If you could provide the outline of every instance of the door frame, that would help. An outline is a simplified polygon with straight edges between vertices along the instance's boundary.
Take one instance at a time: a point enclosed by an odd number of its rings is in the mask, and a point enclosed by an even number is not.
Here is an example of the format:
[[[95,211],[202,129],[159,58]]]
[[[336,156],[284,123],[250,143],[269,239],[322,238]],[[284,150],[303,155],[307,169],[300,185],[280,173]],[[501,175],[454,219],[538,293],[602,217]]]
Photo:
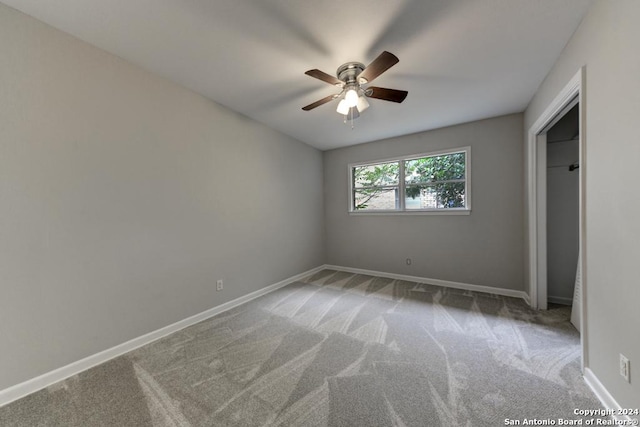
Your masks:
[[[526,170],[527,188],[528,276],[530,304],[533,309],[547,309],[547,255],[546,192],[546,132],[571,108],[579,103],[579,235],[581,288],[580,297],[581,312],[580,321],[582,356],[582,371],[587,366],[586,335],[587,328],[586,315],[587,276],[585,218],[586,182],[586,128],[585,99],[586,69],[584,65],[570,80],[529,129],[527,136],[527,159]]]

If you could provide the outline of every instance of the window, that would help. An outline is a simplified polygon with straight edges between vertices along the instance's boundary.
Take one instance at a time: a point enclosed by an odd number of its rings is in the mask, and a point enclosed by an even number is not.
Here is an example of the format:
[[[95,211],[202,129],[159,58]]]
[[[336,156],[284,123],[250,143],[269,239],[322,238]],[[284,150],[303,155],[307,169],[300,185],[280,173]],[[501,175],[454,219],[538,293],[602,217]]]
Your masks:
[[[350,194],[350,212],[361,213],[388,213],[405,212],[428,213],[468,213],[470,209],[470,146],[457,149],[416,155],[370,163],[353,164],[349,166],[351,187]]]

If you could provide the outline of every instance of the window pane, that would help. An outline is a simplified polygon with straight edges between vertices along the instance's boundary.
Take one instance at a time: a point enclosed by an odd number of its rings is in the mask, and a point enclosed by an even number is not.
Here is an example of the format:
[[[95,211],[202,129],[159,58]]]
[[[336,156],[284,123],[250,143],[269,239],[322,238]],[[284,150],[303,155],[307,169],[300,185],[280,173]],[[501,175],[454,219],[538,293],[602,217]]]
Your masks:
[[[397,208],[397,188],[389,189],[372,188],[368,189],[354,190],[354,210],[393,210]]]
[[[372,165],[353,167],[353,182],[355,188],[377,186],[398,185],[399,179],[399,162],[391,162]]]
[[[408,185],[405,190],[405,206],[407,210],[434,209],[465,208],[465,182],[454,182],[448,183],[424,185]]]
[[[405,184],[414,184],[435,182],[461,179],[465,179],[465,153],[456,153],[415,159],[405,161]]]

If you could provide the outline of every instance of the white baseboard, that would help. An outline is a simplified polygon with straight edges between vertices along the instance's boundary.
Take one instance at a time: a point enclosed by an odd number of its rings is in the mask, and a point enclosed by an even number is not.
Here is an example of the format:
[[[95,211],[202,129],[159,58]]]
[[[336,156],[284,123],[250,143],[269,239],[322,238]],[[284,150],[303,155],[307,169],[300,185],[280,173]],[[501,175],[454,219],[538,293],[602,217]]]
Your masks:
[[[253,292],[217,306],[195,315],[115,346],[34,378],[0,391],[0,407],[25,396],[89,369],[170,334],[202,321],[285,286],[324,269],[326,266],[319,266]]]
[[[605,408],[613,412],[612,417],[616,420],[625,422],[619,425],[638,425],[636,424],[632,424],[632,418],[626,415],[618,415],[617,412],[622,408],[590,369],[585,367],[584,376],[585,381]]]
[[[522,299],[529,304],[529,296],[523,291],[514,290],[485,286],[435,279],[391,273],[362,269],[332,265],[325,265],[324,268],[329,269],[352,273],[368,275],[415,282],[431,284],[444,287],[460,289],[518,298]]]

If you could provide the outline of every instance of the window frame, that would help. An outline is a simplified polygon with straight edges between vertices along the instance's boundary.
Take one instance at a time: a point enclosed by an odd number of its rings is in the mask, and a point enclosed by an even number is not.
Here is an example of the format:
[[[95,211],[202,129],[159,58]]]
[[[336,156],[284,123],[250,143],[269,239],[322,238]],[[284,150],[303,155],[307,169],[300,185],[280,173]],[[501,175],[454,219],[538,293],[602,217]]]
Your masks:
[[[348,213],[351,215],[469,215],[471,211],[471,146],[465,146],[428,152],[375,160],[349,163],[347,168],[348,180]],[[459,153],[465,153],[465,208],[441,208],[413,209],[407,210],[405,204],[406,193],[405,168],[405,162],[408,161],[428,157],[435,157],[443,155],[455,154]],[[372,166],[392,162],[398,162],[398,186],[375,186],[378,187],[389,187],[394,189],[398,188],[398,194],[397,209],[356,210],[354,204],[354,186],[353,171],[355,167]]]

